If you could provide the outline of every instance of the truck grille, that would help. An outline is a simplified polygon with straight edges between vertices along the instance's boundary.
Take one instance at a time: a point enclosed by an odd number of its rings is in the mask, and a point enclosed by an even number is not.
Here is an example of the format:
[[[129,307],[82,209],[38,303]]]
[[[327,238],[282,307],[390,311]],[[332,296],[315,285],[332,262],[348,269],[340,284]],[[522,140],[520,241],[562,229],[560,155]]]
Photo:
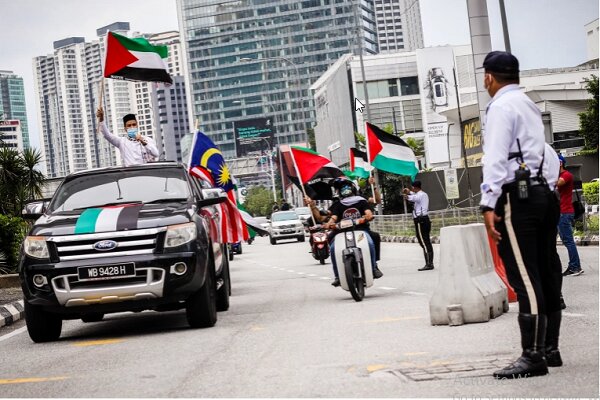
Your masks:
[[[77,260],[125,255],[152,254],[157,247],[160,233],[166,231],[166,227],[156,228],[126,231],[96,233],[92,234],[57,236],[47,238],[49,247],[53,247],[60,261]],[[115,241],[117,245],[114,249],[105,251],[95,250],[94,243],[102,240],[110,240]]]

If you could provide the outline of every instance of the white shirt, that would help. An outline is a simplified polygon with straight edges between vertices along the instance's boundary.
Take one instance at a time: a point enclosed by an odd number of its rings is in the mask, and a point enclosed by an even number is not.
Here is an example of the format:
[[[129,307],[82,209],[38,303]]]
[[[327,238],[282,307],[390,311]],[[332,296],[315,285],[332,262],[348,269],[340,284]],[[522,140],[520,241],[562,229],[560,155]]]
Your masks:
[[[417,192],[410,192],[408,196],[407,195],[407,200],[414,203],[412,215],[414,219],[419,216],[424,216],[428,215],[428,211],[429,201],[428,194],[421,190]]]
[[[547,181],[548,185],[551,190],[555,190],[557,182],[559,177],[560,171],[560,162],[556,152],[550,145],[546,143],[545,146],[544,160],[543,171],[543,175]]]
[[[100,126],[103,136],[120,151],[123,165],[128,166],[145,163],[149,161],[153,158],[157,158],[159,154],[156,144],[152,138],[144,137],[147,143],[145,147],[139,142],[130,140],[126,137],[118,136],[111,133],[103,121]]]
[[[514,181],[514,173],[519,167],[520,158],[509,159],[509,153],[518,153],[517,138],[519,140],[524,162],[530,171],[532,179],[536,175],[541,163],[545,145],[544,129],[540,111],[534,103],[519,88],[518,84],[511,84],[503,87],[497,92],[490,102],[487,107],[483,149],[484,155],[482,160],[483,166],[483,181],[481,185],[481,200],[480,205],[494,208],[502,192],[503,185]]]

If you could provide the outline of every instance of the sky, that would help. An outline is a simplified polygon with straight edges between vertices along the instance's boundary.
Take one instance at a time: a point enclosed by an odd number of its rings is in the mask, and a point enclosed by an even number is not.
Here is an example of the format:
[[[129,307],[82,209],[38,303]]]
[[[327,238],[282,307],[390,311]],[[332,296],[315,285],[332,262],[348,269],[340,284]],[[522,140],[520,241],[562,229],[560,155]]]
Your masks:
[[[39,147],[39,131],[37,117],[37,102],[34,91],[32,58],[53,53],[53,41],[75,36],[84,37],[88,42],[97,39],[96,29],[118,21],[129,22],[132,31],[155,33],[179,29],[176,8],[176,0],[0,0],[1,19],[0,30],[0,70],[10,70],[24,78],[30,139],[33,147]],[[504,0],[512,53],[520,59],[521,69],[567,67],[577,65],[586,61],[586,36],[584,25],[598,18],[599,8],[598,0]],[[466,0],[420,0],[421,14],[425,46],[470,44],[466,4]],[[493,50],[504,50],[498,0],[487,0]]]

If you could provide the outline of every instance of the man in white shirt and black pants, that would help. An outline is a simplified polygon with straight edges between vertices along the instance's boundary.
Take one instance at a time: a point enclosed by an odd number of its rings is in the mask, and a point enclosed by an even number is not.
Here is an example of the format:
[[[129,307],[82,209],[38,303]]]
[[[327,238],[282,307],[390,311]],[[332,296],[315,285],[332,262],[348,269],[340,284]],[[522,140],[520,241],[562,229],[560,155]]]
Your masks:
[[[434,255],[430,237],[431,226],[431,222],[428,215],[429,199],[427,194],[421,188],[421,183],[419,180],[415,180],[412,184],[412,191],[407,188],[403,189],[403,193],[407,200],[413,203],[413,219],[415,226],[416,235],[419,243],[423,250],[426,263],[424,267],[418,269],[418,271],[425,271],[434,269],[433,259]]]
[[[545,146],[544,128],[540,110],[519,88],[519,62],[511,53],[495,51],[488,54],[484,61],[484,85],[492,98],[487,108],[484,136],[483,179],[481,186],[481,207],[487,232],[498,245],[499,253],[505,266],[509,283],[516,292],[519,304],[518,320],[521,336],[522,354],[515,362],[493,374],[498,379],[509,379],[543,375],[548,373],[545,351],[547,316],[560,308],[560,286],[553,283],[555,275],[551,270],[554,263],[549,254],[548,245],[548,232],[555,229],[552,225],[550,197],[551,193],[543,173]]]

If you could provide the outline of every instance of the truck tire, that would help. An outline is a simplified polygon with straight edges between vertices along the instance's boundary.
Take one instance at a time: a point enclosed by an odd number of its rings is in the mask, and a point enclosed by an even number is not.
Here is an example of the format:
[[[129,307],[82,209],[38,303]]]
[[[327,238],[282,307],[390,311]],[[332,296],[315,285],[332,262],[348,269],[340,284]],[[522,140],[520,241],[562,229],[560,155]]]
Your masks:
[[[276,245],[277,242],[276,239],[275,240],[272,236],[270,239],[271,246],[272,245]]]
[[[214,326],[217,320],[216,294],[215,271],[214,260],[211,254],[209,259],[207,275],[203,286],[186,300],[186,314],[189,325],[193,328],[202,328]]]
[[[82,316],[81,320],[86,323],[103,321],[102,320],[105,314],[101,313],[91,313],[93,314],[89,314]]]
[[[299,236],[298,239],[299,242],[305,242],[305,236],[303,235],[301,236]]]
[[[220,277],[223,281],[223,283],[217,292],[216,305],[217,311],[227,311],[229,308],[229,299],[231,292],[230,274],[229,267],[229,263],[227,259],[223,256],[223,270]]]
[[[62,319],[58,315],[47,312],[38,306],[32,305],[25,301],[24,303],[26,324],[30,338],[36,343],[47,342],[57,340],[60,336],[62,328]]]

